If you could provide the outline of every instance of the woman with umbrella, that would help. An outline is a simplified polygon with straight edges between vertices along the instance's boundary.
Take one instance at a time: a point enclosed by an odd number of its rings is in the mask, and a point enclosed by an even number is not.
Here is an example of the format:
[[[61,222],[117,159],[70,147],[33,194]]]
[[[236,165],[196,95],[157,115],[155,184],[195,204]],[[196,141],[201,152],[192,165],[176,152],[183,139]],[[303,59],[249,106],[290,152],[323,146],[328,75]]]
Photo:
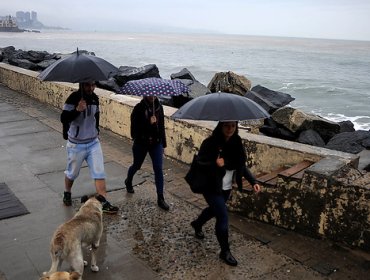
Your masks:
[[[163,108],[156,96],[151,95],[149,96],[144,96],[140,103],[135,106],[131,115],[131,136],[134,141],[132,149],[133,153],[133,164],[129,167],[127,177],[125,181],[126,189],[128,193],[134,193],[132,181],[135,174],[141,167],[148,152],[151,158],[155,177],[155,183],[157,195],[157,202],[159,207],[167,211],[169,210],[169,205],[165,202],[163,192],[164,191],[163,166],[163,158],[164,148],[166,148],[166,139],[164,121],[164,113]]]
[[[203,195],[208,205],[195,220],[190,223],[195,231],[195,236],[199,239],[204,239],[204,234],[201,228],[205,223],[214,217],[216,218],[215,230],[217,239],[221,248],[220,257],[227,265],[236,266],[237,262],[230,252],[228,237],[228,218],[226,202],[229,198],[231,191],[234,172],[239,189],[242,187],[242,176],[244,176],[251,184],[256,192],[260,192],[260,187],[245,165],[246,156],[243,144],[238,132],[238,121],[220,121],[214,130],[211,136],[203,141],[198,154],[199,160],[204,165],[206,165],[209,172],[204,173],[208,175],[207,185]]]

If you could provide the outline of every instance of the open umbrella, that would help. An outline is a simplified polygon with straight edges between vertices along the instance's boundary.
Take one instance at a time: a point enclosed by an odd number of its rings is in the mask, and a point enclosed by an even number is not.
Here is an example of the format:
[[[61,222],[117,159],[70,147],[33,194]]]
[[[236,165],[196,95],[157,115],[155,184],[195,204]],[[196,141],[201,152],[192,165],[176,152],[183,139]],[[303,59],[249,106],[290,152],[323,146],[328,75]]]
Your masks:
[[[190,91],[189,87],[182,82],[178,80],[171,80],[159,78],[143,78],[145,79],[133,80],[127,82],[124,86],[120,87],[118,93],[123,94],[133,95],[140,96],[172,96],[181,95],[182,93],[186,93]],[[153,108],[154,104],[153,102]],[[154,112],[154,107],[153,111]]]
[[[186,103],[174,113],[171,117],[175,119],[207,120],[212,121],[232,121],[253,120],[266,118],[270,117],[269,113],[264,110],[259,104],[245,97],[234,94],[219,92],[198,97]]]
[[[77,52],[67,56],[64,58],[57,61],[48,67],[38,75],[38,78],[44,81],[56,81],[76,83],[88,82],[93,81],[97,81],[108,80],[110,76],[118,72],[118,68],[113,65],[105,60],[96,56],[79,53],[77,48]]]
[[[182,82],[178,80],[171,80],[159,78],[143,78],[145,79],[133,80],[129,81],[118,90],[118,93],[123,94],[133,95],[140,96],[174,96],[189,92],[190,91],[189,87]]]

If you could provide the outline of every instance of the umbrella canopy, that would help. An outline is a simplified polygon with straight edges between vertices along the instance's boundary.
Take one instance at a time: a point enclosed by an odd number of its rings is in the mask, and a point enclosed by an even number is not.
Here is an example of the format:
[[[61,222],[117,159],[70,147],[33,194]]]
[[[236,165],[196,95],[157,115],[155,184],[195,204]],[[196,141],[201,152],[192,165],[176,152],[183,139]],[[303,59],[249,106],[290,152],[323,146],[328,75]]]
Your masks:
[[[38,78],[44,81],[56,81],[76,83],[88,82],[93,81],[97,81],[108,80],[110,76],[118,72],[118,68],[113,65],[105,60],[101,58],[92,55],[82,54],[77,51],[77,52],[64,58],[57,61],[48,67],[38,75]]]
[[[234,94],[219,92],[198,97],[186,103],[174,113],[171,117],[175,119],[207,120],[212,121],[236,121],[262,119],[270,117],[269,113],[264,110],[259,104],[245,97]]]
[[[159,78],[144,78],[146,79],[132,80],[128,82],[123,86],[121,87],[117,93],[124,94],[140,96],[174,96],[189,92],[190,91],[189,87],[182,82],[178,80],[171,80]]]

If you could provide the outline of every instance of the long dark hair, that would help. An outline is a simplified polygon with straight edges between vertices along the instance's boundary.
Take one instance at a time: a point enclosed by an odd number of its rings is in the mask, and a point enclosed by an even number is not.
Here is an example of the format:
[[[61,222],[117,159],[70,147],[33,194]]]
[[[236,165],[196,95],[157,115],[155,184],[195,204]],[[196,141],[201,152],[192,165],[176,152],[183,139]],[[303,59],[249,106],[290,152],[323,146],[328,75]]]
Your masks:
[[[219,121],[217,125],[213,131],[212,134],[212,136],[218,139],[224,139],[224,136],[222,130],[223,124],[228,122],[232,122],[233,121],[228,121],[222,122],[224,121]],[[236,129],[234,133],[231,138],[233,138],[237,136],[238,134],[238,121],[235,121],[236,125]]]
[[[239,122],[235,121],[236,125],[235,132],[226,143],[224,135],[222,131],[222,128],[225,122],[220,121],[212,133],[212,137],[215,139],[219,146],[219,155],[225,159],[225,168],[231,170],[235,169],[244,164],[246,158],[245,155],[244,147],[242,146],[242,142],[240,137],[238,134],[238,123]]]

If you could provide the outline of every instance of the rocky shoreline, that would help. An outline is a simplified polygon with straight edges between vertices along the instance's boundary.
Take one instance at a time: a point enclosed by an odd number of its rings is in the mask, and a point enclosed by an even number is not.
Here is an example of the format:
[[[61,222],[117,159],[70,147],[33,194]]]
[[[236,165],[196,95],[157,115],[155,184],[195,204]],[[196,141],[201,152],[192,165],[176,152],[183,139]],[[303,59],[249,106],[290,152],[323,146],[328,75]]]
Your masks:
[[[271,90],[260,85],[252,87],[252,82],[244,76],[237,75],[231,71],[216,73],[207,86],[200,83],[188,69],[184,68],[180,72],[171,74],[170,79],[179,79],[191,88],[190,93],[161,100],[164,105],[178,108],[190,100],[199,96],[218,91],[233,93],[246,97],[256,102],[271,114],[271,118],[267,119],[263,122],[259,122],[246,125],[255,126],[252,132],[272,137],[340,151],[355,154],[370,149],[370,131],[361,130],[355,131],[352,121],[335,122],[325,119],[317,115],[306,113],[298,109],[288,106],[295,98],[285,93]],[[40,72],[64,56],[63,54],[50,53],[43,51],[29,51],[17,50],[12,46],[0,48],[0,61],[23,68]],[[98,87],[115,92],[123,85],[128,81],[151,77],[160,77],[159,70],[155,64],[150,64],[140,67],[120,66],[119,71],[115,76],[106,81],[98,81]],[[84,50],[78,52],[94,55],[94,53]],[[369,171],[370,166],[366,166],[364,170]]]

